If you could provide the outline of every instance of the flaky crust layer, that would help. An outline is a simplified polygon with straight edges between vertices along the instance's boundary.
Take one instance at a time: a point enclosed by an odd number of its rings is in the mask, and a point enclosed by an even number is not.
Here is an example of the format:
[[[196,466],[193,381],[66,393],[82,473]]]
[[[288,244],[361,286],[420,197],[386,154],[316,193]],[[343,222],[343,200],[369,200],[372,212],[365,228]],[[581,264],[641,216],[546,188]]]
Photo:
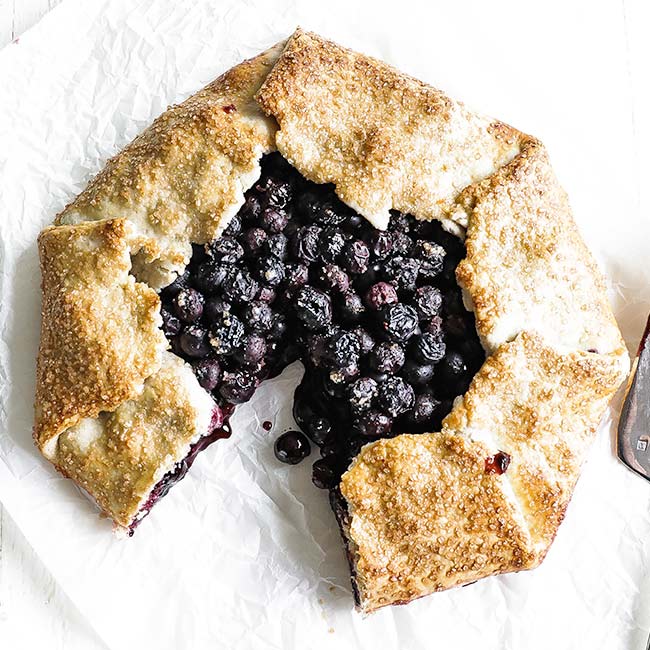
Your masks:
[[[340,198],[382,229],[393,208],[423,219],[435,218],[466,237],[467,256],[456,272],[489,358],[438,433],[400,436],[366,446],[341,480],[341,492],[347,504],[344,527],[362,610],[369,611],[493,574],[530,568],[541,562],[564,515],[587,446],[608,401],[627,370],[627,354],[606,298],[604,281],[578,233],[566,199],[540,142],[498,121],[482,117],[430,87],[379,62],[299,29],[288,41],[236,67],[179,106],[171,108],[109,164],[40,238],[43,285],[43,330],[38,365],[36,441],[59,468],[89,491],[116,522],[127,526],[159,477],[180,459],[203,426],[207,405],[193,392],[198,384],[187,367],[166,357],[154,290],[168,283],[188,262],[191,244],[215,239],[243,202],[243,191],[257,179],[261,154],[277,148],[302,174],[317,182],[333,182]],[[501,450],[511,455],[511,465],[503,476],[486,472],[486,458]],[[162,397],[171,410],[156,415],[153,404]]]

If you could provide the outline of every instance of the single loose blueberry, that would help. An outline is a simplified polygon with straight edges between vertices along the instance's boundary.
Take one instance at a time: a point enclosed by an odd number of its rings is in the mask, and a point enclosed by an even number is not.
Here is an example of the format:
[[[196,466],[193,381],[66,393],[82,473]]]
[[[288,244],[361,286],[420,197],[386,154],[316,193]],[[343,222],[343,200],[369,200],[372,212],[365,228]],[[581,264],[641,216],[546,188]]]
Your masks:
[[[288,431],[276,439],[274,446],[274,452],[277,459],[282,462],[293,465],[299,463],[311,453],[310,444],[306,437],[300,431]]]

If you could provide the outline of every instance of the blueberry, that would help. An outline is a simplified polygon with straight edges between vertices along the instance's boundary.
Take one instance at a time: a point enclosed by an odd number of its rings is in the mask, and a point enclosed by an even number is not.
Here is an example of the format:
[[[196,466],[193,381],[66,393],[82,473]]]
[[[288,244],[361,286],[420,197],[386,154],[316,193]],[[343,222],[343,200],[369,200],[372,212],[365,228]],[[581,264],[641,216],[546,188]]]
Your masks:
[[[300,288],[296,296],[294,309],[297,316],[307,328],[313,331],[323,330],[331,324],[332,320],[332,309],[331,300],[329,296],[323,292],[308,285]]]
[[[428,323],[425,323],[423,330],[426,332],[433,334],[439,338],[443,338],[443,322],[441,316],[433,316]]]
[[[306,432],[310,439],[319,446],[324,444],[330,437],[332,433],[332,427],[330,422],[327,418],[321,417],[315,417],[309,421]]]
[[[413,258],[400,256],[396,256],[387,262],[384,267],[383,272],[385,279],[396,287],[400,291],[414,291],[416,287],[416,283],[419,270],[419,262]]]
[[[217,354],[224,355],[231,355],[241,344],[244,337],[244,324],[234,315],[225,311],[210,329],[209,340],[210,344]]]
[[[223,235],[231,237],[234,237],[240,234],[242,229],[242,224],[241,219],[238,215],[234,215],[231,219],[226,229],[224,230]]]
[[[274,256],[276,258],[283,261],[287,258],[288,248],[288,239],[283,233],[277,233],[268,237],[262,248],[263,253]]]
[[[226,299],[235,303],[244,303],[253,300],[258,291],[259,286],[256,280],[255,281],[247,270],[235,269],[225,280],[223,284],[223,293]]]
[[[375,346],[375,342],[371,335],[369,334],[367,330],[361,327],[358,327],[353,330],[356,334],[360,342],[360,350],[361,354],[366,354],[370,352]]]
[[[181,328],[181,323],[179,319],[170,312],[170,311],[163,307],[161,308],[162,324],[162,329],[167,337],[171,337],[176,335],[180,332]]]
[[[243,234],[241,238],[242,245],[246,253],[252,256],[257,254],[261,250],[268,238],[266,231],[258,227],[253,227],[246,230]]]
[[[244,250],[240,243],[233,237],[223,236],[210,244],[209,253],[213,259],[224,264],[235,264],[244,254]]]
[[[291,184],[282,180],[267,177],[260,180],[255,186],[255,190],[261,194],[265,199],[268,205],[278,208],[282,208],[287,205],[291,198],[292,191]]]
[[[329,337],[326,349],[326,354],[330,367],[334,369],[345,369],[353,363],[358,363],[360,352],[360,343],[357,335],[353,332],[344,330],[340,330]]]
[[[408,340],[416,331],[418,327],[418,322],[417,313],[414,308],[409,305],[402,303],[396,303],[385,308],[380,312],[381,318],[381,327],[388,337],[393,340],[403,342]]]
[[[207,333],[205,329],[197,325],[190,325],[182,331],[178,338],[178,343],[180,348],[185,355],[194,358],[201,358],[207,356],[210,350],[207,340]]]
[[[436,410],[441,403],[430,394],[424,393],[416,396],[414,406],[412,410],[409,414],[409,420],[417,425],[429,425],[433,427],[434,420],[436,419]]]
[[[265,333],[269,331],[272,325],[273,317],[273,312],[267,303],[256,300],[248,304],[243,311],[242,315],[242,319],[249,331],[256,333]]]
[[[378,385],[376,381],[369,377],[361,377],[353,382],[348,389],[348,396],[353,413],[359,414],[370,409],[373,401],[377,394]]]
[[[338,308],[339,314],[344,323],[353,324],[358,322],[365,311],[362,300],[358,294],[353,291],[347,291],[339,297],[338,304]]]
[[[318,246],[318,253],[322,261],[326,263],[335,263],[342,252],[346,241],[341,231],[333,228],[326,228],[321,234]]]
[[[441,336],[429,332],[425,332],[414,337],[410,345],[410,350],[414,359],[423,364],[436,364],[445,356],[446,348],[444,341]]]
[[[382,342],[370,352],[368,359],[369,366],[376,372],[394,374],[399,371],[405,361],[405,356],[403,348],[397,343],[393,342]]]
[[[274,452],[277,459],[282,462],[293,465],[299,463],[311,453],[310,444],[306,437],[299,431],[288,431],[276,439],[274,446]]]
[[[341,446],[339,442],[335,440],[330,440],[323,444],[320,448],[320,454],[322,458],[328,457],[332,457],[336,458],[342,454]]]
[[[331,385],[339,385],[341,389],[343,393],[344,385],[354,379],[359,375],[360,371],[358,363],[356,360],[352,360],[342,368],[336,368],[330,371],[328,378]]]
[[[228,372],[224,373],[219,392],[224,399],[233,404],[240,404],[248,401],[252,396],[257,386],[257,382],[254,376],[243,370],[232,372]]]
[[[352,213],[348,215],[346,220],[344,224],[349,230],[353,230],[357,229],[364,223],[364,219],[358,213]]]
[[[377,402],[382,411],[390,414],[395,417],[409,410],[414,406],[415,398],[413,387],[409,384],[399,377],[390,377],[380,384],[378,389]]]
[[[221,368],[219,362],[213,358],[206,358],[193,363],[193,369],[199,383],[206,391],[212,391],[217,388],[221,378]]]
[[[179,292],[184,289],[188,288],[190,285],[190,271],[187,267],[183,273],[178,275],[173,282],[163,289],[162,289],[161,293],[165,296],[169,298],[173,297]]]
[[[259,219],[262,208],[258,196],[253,193],[248,193],[244,203],[239,212],[239,216],[244,220],[249,220],[251,221]]]
[[[259,288],[256,298],[256,300],[269,304],[273,303],[276,298],[277,294],[275,289],[269,286],[261,285]]]
[[[326,264],[320,269],[318,277],[319,283],[324,289],[341,293],[343,293],[347,291],[349,287],[349,276],[340,267],[334,264]]]
[[[180,291],[173,299],[173,305],[176,316],[186,323],[193,323],[199,320],[203,314],[204,306],[204,299],[203,295],[193,288],[188,288]]]
[[[272,341],[279,341],[283,338],[286,333],[287,329],[286,319],[282,314],[276,313],[272,319],[271,327],[267,335],[267,338]]]
[[[367,438],[374,438],[384,436],[390,433],[393,422],[391,416],[376,410],[371,410],[355,419],[353,426],[354,430],[360,435]]]
[[[437,244],[422,240],[418,240],[411,254],[420,262],[419,272],[421,276],[428,278],[434,278],[442,271],[445,254],[445,250]]]
[[[430,382],[434,375],[435,370],[433,365],[427,364],[419,364],[409,359],[405,363],[401,371],[401,373],[406,381],[412,385],[422,385]]]
[[[204,319],[210,325],[215,324],[221,317],[224,312],[229,312],[232,308],[233,305],[219,296],[213,296],[208,298],[205,302],[203,311]]]
[[[193,282],[197,289],[206,294],[212,294],[218,291],[226,279],[232,271],[232,267],[225,264],[221,264],[210,260],[201,264],[197,269]]]
[[[409,256],[414,246],[414,242],[406,233],[400,232],[393,233],[392,254],[396,256]]]
[[[309,274],[308,267],[301,263],[291,263],[286,265],[285,270],[285,284],[288,288],[293,289],[299,288],[307,283],[309,278]]]
[[[278,207],[268,207],[262,213],[260,221],[263,228],[270,234],[277,234],[282,232],[286,226],[289,219],[286,210]]]
[[[268,285],[274,287],[278,286],[285,279],[285,269],[281,260],[273,256],[265,256],[258,259],[256,266],[256,276],[259,280]]]
[[[321,228],[314,225],[302,227],[293,234],[290,244],[293,255],[300,261],[308,265],[314,262],[318,257],[318,251]]]
[[[368,246],[371,253],[376,259],[384,260],[393,252],[393,234],[389,232],[376,230],[371,233],[368,239]]]
[[[352,274],[363,274],[368,268],[370,253],[366,244],[361,240],[353,240],[345,244],[341,257],[345,268]]]
[[[308,397],[305,394],[305,386],[302,384],[296,388],[294,395],[293,408],[293,416],[297,424],[303,431],[308,431],[309,423],[317,416],[314,411]]]
[[[437,287],[425,285],[416,289],[414,300],[414,305],[420,319],[427,320],[438,314],[442,304],[442,295]]]
[[[336,486],[340,479],[340,472],[335,457],[328,457],[317,460],[313,465],[312,472],[312,481],[315,486],[322,489],[331,489]]]
[[[398,302],[398,295],[393,285],[385,282],[378,282],[369,288],[365,296],[365,304],[371,309],[377,311],[388,305],[393,304]]]
[[[243,339],[239,348],[234,352],[234,356],[237,361],[244,365],[250,366],[254,366],[264,359],[267,349],[266,340],[258,334],[250,334]]]

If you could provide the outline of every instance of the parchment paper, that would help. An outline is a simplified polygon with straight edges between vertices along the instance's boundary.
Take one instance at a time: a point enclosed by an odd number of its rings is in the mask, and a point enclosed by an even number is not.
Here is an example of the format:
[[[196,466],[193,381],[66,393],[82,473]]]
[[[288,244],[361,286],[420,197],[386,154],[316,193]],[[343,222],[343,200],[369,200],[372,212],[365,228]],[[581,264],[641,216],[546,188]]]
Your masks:
[[[650,485],[628,472],[612,455],[611,412],[603,423],[561,530],[543,566],[532,572],[494,578],[362,618],[353,612],[347,566],[326,495],[310,484],[310,461],[293,468],[279,465],[271,453],[274,437],[293,424],[288,402],[302,369],[297,365],[263,386],[250,404],[239,409],[233,421],[235,436],[212,446],[128,541],[118,541],[75,485],[57,475],[34,449],[30,436],[40,301],[35,236],[105,163],[170,103],[180,101],[232,65],[285,37],[299,24],[383,59],[546,141],[583,233],[612,282],[612,300],[629,346],[634,349],[650,304],[647,262],[650,229],[639,204],[639,180],[629,95],[623,23],[618,3],[505,2],[418,3],[165,0],[66,0],[35,28],[0,53],[0,231],[1,235],[0,396],[0,499],[58,581],[111,649],[296,648],[432,649],[643,648],[650,623]],[[275,424],[270,434],[260,424],[267,419]]]

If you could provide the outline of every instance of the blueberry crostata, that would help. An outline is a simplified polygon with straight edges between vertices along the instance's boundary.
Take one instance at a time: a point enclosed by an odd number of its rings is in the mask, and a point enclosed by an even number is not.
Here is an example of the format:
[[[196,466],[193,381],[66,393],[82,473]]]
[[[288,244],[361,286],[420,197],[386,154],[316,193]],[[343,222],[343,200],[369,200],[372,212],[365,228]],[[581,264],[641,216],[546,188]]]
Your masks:
[[[103,169],[39,237],[43,298],[34,437],[42,453],[63,473],[87,491],[119,529],[129,534],[210,443],[231,434],[227,421],[237,405],[248,401],[262,381],[298,360],[306,371],[292,403],[299,430],[283,433],[274,444],[277,459],[297,464],[318,447],[312,482],[327,492],[349,556],[356,605],[365,612],[500,573],[529,569],[541,563],[565,514],[586,451],[610,398],[625,376],[629,359],[606,297],[605,284],[576,227],[542,143],[503,123],[480,116],[438,91],[379,62],[299,29],[286,41],[235,67],[180,105],[171,107]]]

